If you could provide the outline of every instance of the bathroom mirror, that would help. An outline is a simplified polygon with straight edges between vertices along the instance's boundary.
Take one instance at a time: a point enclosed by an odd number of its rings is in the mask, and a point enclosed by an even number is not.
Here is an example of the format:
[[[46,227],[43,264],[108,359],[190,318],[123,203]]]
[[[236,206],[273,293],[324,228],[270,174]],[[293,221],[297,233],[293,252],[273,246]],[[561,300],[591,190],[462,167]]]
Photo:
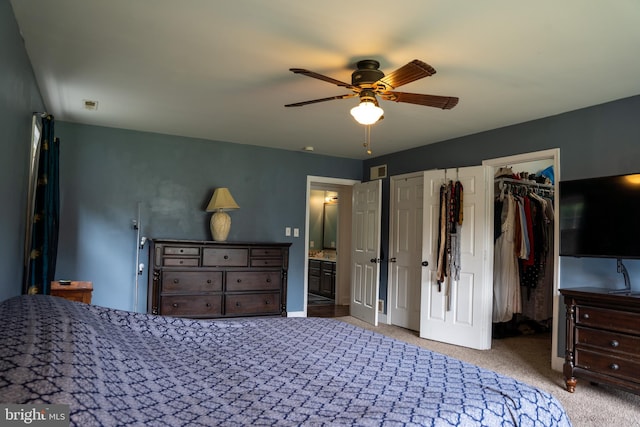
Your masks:
[[[337,230],[338,208],[338,203],[324,203],[323,224],[323,249],[335,249],[337,242]]]

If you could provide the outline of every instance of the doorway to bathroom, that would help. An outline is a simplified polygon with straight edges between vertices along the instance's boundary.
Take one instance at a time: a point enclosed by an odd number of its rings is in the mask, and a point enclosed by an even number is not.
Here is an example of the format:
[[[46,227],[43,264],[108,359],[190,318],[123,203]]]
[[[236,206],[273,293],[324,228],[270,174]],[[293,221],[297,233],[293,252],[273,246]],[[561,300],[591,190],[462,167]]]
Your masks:
[[[307,192],[306,245],[307,250],[305,260],[305,315],[318,315],[331,317],[349,314],[351,275],[351,244],[352,186],[360,182],[354,180],[315,176],[308,178]]]

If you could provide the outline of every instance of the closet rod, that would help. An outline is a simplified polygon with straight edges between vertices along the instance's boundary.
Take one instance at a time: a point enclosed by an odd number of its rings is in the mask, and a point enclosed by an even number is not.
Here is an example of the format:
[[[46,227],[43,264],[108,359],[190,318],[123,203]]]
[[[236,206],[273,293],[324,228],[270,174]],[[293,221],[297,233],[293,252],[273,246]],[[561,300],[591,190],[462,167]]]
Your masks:
[[[554,185],[552,184],[542,184],[535,182],[527,180],[516,179],[512,178],[496,178],[495,182],[500,182],[517,184],[524,185],[535,186],[541,188],[554,189]]]

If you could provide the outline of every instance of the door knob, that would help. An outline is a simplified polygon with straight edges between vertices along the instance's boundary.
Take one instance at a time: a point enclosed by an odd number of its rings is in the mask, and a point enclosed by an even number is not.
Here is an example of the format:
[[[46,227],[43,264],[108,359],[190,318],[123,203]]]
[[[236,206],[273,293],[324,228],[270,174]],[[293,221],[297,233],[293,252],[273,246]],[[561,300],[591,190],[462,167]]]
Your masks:
[[[425,267],[429,265],[428,261],[422,261],[421,265]]]
[[[370,259],[370,262],[373,263],[378,263],[379,261],[379,259],[375,258]]]
[[[390,262],[397,262],[396,257],[392,257],[394,258],[390,258],[389,261]]]

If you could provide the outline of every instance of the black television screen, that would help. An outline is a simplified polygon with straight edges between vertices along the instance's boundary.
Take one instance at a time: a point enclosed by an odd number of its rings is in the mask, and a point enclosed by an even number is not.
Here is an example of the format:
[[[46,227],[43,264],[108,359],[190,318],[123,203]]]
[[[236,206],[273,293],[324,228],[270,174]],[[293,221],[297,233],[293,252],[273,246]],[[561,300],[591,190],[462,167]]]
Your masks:
[[[640,258],[640,174],[622,175],[559,182],[560,255],[582,257]]]

